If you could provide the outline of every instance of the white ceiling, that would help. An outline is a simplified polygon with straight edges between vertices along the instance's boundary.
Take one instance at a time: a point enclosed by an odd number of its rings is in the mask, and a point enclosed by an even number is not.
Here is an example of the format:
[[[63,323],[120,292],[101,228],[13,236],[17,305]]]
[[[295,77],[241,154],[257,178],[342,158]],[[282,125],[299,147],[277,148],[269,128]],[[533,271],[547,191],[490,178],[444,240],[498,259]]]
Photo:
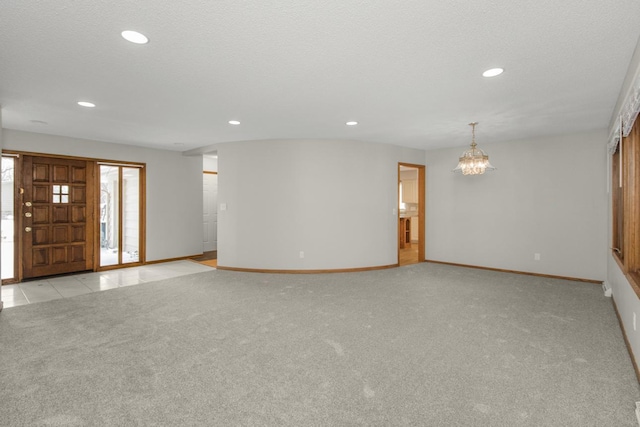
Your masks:
[[[221,142],[272,138],[319,138],[356,139],[425,149],[467,145],[470,141],[469,121],[478,121],[477,138],[478,144],[607,128],[640,32],[640,3],[636,0],[473,0],[276,0],[197,0],[77,1],[1,0],[0,5],[0,100],[5,128],[184,151]],[[148,45],[133,45],[120,37],[121,30],[138,30],[151,38]],[[505,74],[488,80],[480,74],[491,67],[504,67]],[[75,105],[81,99],[98,105],[91,110]],[[344,126],[347,120],[358,120],[359,126]],[[241,120],[240,127],[227,124],[231,119]]]

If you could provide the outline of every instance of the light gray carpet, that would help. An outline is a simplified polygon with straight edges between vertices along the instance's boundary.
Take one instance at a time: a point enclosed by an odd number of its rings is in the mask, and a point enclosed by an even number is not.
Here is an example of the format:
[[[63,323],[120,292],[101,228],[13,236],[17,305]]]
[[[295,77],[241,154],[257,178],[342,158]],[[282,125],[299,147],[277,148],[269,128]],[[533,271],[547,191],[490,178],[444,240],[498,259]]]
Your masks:
[[[423,264],[395,269],[357,273],[314,275],[275,275],[215,271],[4,310],[0,315],[0,425],[121,425],[304,426],[635,426],[634,404],[640,393],[611,302],[597,285],[432,264]]]

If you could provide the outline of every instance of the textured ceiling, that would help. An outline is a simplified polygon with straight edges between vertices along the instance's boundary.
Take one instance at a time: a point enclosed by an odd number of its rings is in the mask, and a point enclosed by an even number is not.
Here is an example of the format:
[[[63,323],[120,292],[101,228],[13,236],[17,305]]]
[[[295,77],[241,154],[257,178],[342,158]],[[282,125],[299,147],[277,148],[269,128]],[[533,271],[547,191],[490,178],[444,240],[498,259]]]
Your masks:
[[[637,0],[549,0],[527,1],[499,0],[377,0],[277,0],[200,0],[76,1],[1,0],[0,5],[0,100],[5,128],[185,151],[221,142],[281,138],[332,138],[371,141],[425,149],[467,145],[470,141],[469,121],[478,121],[477,141],[483,143],[607,128],[640,32],[640,5]],[[142,32],[151,39],[148,45],[134,45],[121,38],[120,32],[128,28]],[[491,80],[480,76],[484,70],[498,66],[506,69],[504,74]],[[89,110],[75,105],[78,100],[93,101],[98,107]],[[347,120],[358,120],[359,126],[344,126]],[[231,119],[241,120],[240,127],[227,124]]]

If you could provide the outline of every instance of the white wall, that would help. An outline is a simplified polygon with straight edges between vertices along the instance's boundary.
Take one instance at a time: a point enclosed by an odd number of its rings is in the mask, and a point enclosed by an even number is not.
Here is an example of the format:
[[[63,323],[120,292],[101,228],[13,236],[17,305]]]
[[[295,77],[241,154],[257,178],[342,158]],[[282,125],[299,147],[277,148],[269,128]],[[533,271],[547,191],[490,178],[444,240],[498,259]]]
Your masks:
[[[203,159],[203,171],[216,172],[218,171],[218,159],[204,154]]]
[[[187,157],[178,152],[145,148],[116,144],[5,129],[4,134],[5,149],[103,159],[146,163],[146,261],[153,261],[188,256],[202,253],[202,157]]]
[[[608,264],[607,275],[607,282],[612,290],[612,294],[619,312],[627,337],[629,343],[635,356],[636,363],[640,364],[640,331],[634,331],[633,324],[633,320],[634,314],[640,315],[640,301],[609,250],[607,257]],[[612,116],[611,127],[615,126],[621,108],[633,84],[640,75],[640,41],[639,41],[626,76],[624,85],[620,93],[616,108]],[[611,195],[609,195],[609,214],[606,225],[602,225],[603,229],[608,230],[608,236],[607,243],[612,241]]]
[[[219,177],[218,262],[221,266],[242,268],[299,270],[355,268],[397,264],[397,214],[392,213],[398,208],[397,196],[398,162],[422,164],[425,151],[393,146],[350,141],[301,140],[269,140],[217,145]],[[300,250],[304,252],[304,258],[299,257]],[[227,210],[220,209],[225,203]]]
[[[606,133],[602,131],[542,139],[489,144],[480,142],[479,146],[489,154],[491,162],[498,170],[478,176],[463,176],[451,172],[464,148],[435,150],[426,152],[427,187],[426,202],[426,259],[431,260],[604,281],[606,274],[607,245],[605,224],[607,215],[606,172]],[[540,253],[540,261],[534,261],[534,253]]]
[[[608,255],[608,270],[607,281],[612,289],[612,294],[614,299],[627,336],[627,338],[636,359],[636,363],[640,363],[640,331],[633,329],[633,319],[634,313],[640,317],[640,302],[638,297],[615,260],[611,254]],[[640,318],[636,321],[640,322]]]

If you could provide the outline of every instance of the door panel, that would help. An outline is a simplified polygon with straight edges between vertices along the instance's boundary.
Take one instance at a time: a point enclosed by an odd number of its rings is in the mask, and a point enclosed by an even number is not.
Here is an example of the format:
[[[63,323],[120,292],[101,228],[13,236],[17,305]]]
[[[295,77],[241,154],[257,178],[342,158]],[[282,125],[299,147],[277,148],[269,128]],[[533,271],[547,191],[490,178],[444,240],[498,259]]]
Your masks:
[[[23,156],[22,176],[24,188],[22,211],[23,219],[22,229],[23,243],[22,259],[23,263],[23,278],[29,278],[89,270],[93,269],[93,245],[94,227],[92,219],[94,186],[93,179],[94,162],[90,161],[28,156]]]
[[[32,224],[44,224],[48,223],[49,213],[49,206],[32,206]]]
[[[69,222],[68,207],[64,206],[52,206],[53,214],[51,218],[51,222],[54,223],[67,223]]]
[[[67,227],[65,226],[55,226],[57,227],[52,227],[53,229],[53,234],[52,243],[57,244],[63,244],[68,242],[69,240],[67,234]]]
[[[32,201],[35,203],[49,203],[49,186],[43,185],[39,185],[33,184],[33,194]],[[35,170],[34,173],[35,175]]]

